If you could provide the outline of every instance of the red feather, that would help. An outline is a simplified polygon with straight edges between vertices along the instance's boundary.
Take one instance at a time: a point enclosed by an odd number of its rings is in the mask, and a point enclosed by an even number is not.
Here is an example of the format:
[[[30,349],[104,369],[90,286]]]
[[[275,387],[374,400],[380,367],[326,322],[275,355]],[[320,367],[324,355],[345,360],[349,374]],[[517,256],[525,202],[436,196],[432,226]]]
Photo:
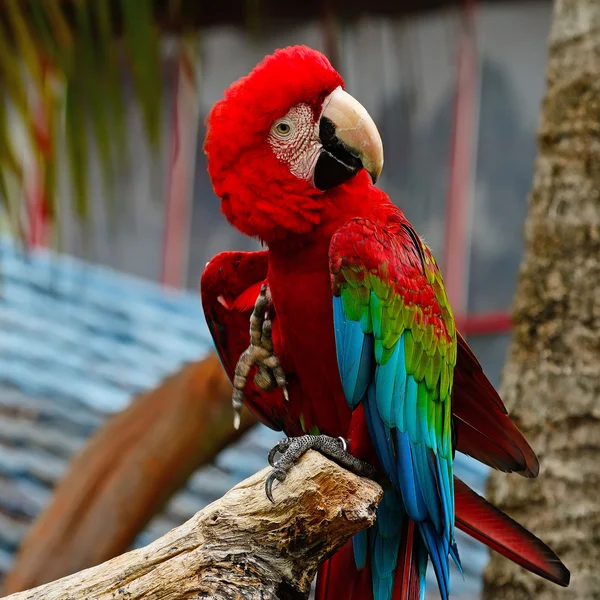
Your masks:
[[[364,568],[358,572],[355,563],[352,542],[346,544],[334,555],[324,563],[319,572],[316,587],[315,600],[328,600],[332,598],[339,598],[345,600],[372,600],[373,596],[371,581],[371,573],[368,561]],[[399,551],[392,600],[420,600],[420,584],[417,561],[414,555],[415,524],[407,519],[402,529],[402,540]]]
[[[467,379],[472,379],[472,389],[476,389],[477,395],[481,397],[485,396],[487,400],[486,404],[495,404],[498,409],[505,414],[508,413],[503,402],[494,387],[484,373],[481,365],[464,338],[458,331],[457,334],[458,349],[457,362],[457,367],[460,373],[464,375]]]
[[[420,596],[420,582],[418,568],[418,564],[415,555],[415,523],[412,521],[406,520],[403,532],[402,540],[399,552],[398,561],[394,586],[394,593],[393,600],[419,600]]]
[[[571,574],[551,549],[538,538],[476,493],[460,480],[455,477],[455,492],[456,526],[471,536],[512,561],[530,571],[561,586],[568,586]]]
[[[315,594],[315,600],[330,600],[335,597],[345,600],[372,600],[373,596],[371,581],[371,572],[368,563],[362,570],[358,571],[355,564],[352,541],[349,541],[322,565],[317,578]]]
[[[201,294],[204,313],[219,356],[228,377],[232,380],[237,362],[240,356],[249,345],[249,325],[250,315],[267,273],[267,252],[225,252],[215,256],[207,265],[201,278]],[[284,400],[280,388],[266,393],[255,386],[252,373],[246,388],[245,400],[249,408],[262,423],[276,430],[281,430],[285,426],[280,416],[285,414]]]
[[[528,477],[536,477],[539,472],[539,464],[536,455],[521,433],[508,416],[506,409],[498,394],[483,372],[481,365],[463,338],[459,333],[458,342],[457,363],[454,374],[453,399],[453,408],[454,422],[457,432],[457,450],[466,454],[496,469],[506,472],[515,472]]]
[[[224,252],[214,257],[207,265],[201,278],[201,294],[204,312],[221,360],[228,374],[231,378],[240,355],[248,345],[249,318],[260,289],[260,285],[266,278],[268,262],[267,252]],[[254,297],[250,297],[247,304],[243,301],[256,286],[258,288]]]

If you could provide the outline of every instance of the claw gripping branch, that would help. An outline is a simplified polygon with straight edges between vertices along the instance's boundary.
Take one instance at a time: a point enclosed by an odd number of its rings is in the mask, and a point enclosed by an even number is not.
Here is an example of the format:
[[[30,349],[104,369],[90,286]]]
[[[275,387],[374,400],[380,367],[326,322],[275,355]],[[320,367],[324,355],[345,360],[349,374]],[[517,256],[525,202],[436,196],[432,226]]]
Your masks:
[[[351,455],[347,451],[346,440],[340,437],[336,438],[325,435],[306,435],[300,437],[284,439],[271,449],[268,456],[269,463],[273,468],[265,483],[266,494],[271,502],[275,503],[272,492],[272,488],[275,481],[283,482],[300,457],[310,449],[316,450],[335,461],[341,466],[357,475],[373,479],[376,473],[375,467]],[[275,462],[275,456],[281,453],[281,458]]]

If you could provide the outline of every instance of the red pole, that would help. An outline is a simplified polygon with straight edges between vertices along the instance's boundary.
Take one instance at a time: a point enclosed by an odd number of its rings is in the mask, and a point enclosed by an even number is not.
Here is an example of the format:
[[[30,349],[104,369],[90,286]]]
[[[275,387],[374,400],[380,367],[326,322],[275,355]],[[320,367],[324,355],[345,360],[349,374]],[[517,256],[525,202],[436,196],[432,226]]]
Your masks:
[[[196,46],[193,42],[187,46],[185,40],[180,46],[178,59],[177,76],[173,94],[171,120],[171,142],[163,243],[161,283],[171,287],[181,287],[185,285],[189,249],[191,204],[193,195],[193,179],[195,167],[197,131],[199,115],[198,96],[196,91],[195,60]]]
[[[507,312],[489,312],[491,313],[469,314],[462,318],[461,333],[466,336],[475,335],[485,335],[505,333],[511,330],[512,326],[511,318]]]
[[[469,314],[467,308],[467,299],[469,275],[471,196],[473,192],[472,182],[475,176],[479,94],[475,18],[475,0],[463,0],[458,50],[458,64],[454,106],[454,114],[450,150],[450,166],[446,205],[446,226],[443,262],[444,266],[444,279],[448,296],[454,311],[457,326],[464,335],[487,335],[509,332],[513,325],[507,311]]]
[[[475,11],[474,0],[464,0],[459,35],[457,77],[454,104],[453,129],[451,135],[449,176],[446,203],[446,218],[445,243],[443,259],[445,284],[450,303],[453,308],[457,325],[461,327],[467,308],[467,301],[469,218],[469,205],[474,158],[475,128],[477,81],[477,62],[475,36]]]

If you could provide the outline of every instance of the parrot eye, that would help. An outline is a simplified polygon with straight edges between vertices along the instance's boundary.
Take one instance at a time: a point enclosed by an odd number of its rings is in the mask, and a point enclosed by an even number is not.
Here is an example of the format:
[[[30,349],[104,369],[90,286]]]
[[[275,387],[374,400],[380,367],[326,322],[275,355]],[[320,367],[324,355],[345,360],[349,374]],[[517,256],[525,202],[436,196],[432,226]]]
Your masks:
[[[291,134],[292,130],[292,126],[289,121],[285,120],[279,120],[274,125],[274,132],[277,137],[282,138],[288,138]]]
[[[288,167],[292,175],[302,180],[311,182],[313,169],[318,157],[320,146],[318,125],[312,108],[305,104],[298,104],[290,108],[287,114],[272,121],[267,140],[276,158]]]

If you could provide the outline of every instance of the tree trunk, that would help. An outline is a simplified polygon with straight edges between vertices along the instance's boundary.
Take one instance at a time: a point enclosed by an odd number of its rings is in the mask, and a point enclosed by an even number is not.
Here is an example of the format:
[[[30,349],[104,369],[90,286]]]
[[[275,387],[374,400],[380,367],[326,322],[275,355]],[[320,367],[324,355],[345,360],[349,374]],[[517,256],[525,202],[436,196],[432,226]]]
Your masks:
[[[568,598],[600,598],[600,357],[600,2],[596,0],[556,0],[549,44],[546,97],[543,103],[538,137],[539,149],[526,226],[526,246],[513,313],[516,326],[503,381],[503,398],[519,426],[540,457],[541,475],[534,481],[493,473],[488,486],[489,499],[549,543],[572,572],[571,586],[565,590],[549,584],[495,555],[485,572],[484,595],[485,599]]]
[[[210,598],[215,600],[298,600],[308,597],[312,580],[322,562],[356,533],[374,524],[376,507],[384,494],[378,484],[350,473],[316,452],[309,451],[281,484],[276,484],[274,490],[276,504],[270,504],[265,493],[265,479],[271,469],[266,469],[239,484],[219,500],[210,505],[187,522],[146,547],[115,558],[103,564],[31,590],[14,594],[5,600],[106,600],[118,598],[130,600],[180,600],[196,598]]]

